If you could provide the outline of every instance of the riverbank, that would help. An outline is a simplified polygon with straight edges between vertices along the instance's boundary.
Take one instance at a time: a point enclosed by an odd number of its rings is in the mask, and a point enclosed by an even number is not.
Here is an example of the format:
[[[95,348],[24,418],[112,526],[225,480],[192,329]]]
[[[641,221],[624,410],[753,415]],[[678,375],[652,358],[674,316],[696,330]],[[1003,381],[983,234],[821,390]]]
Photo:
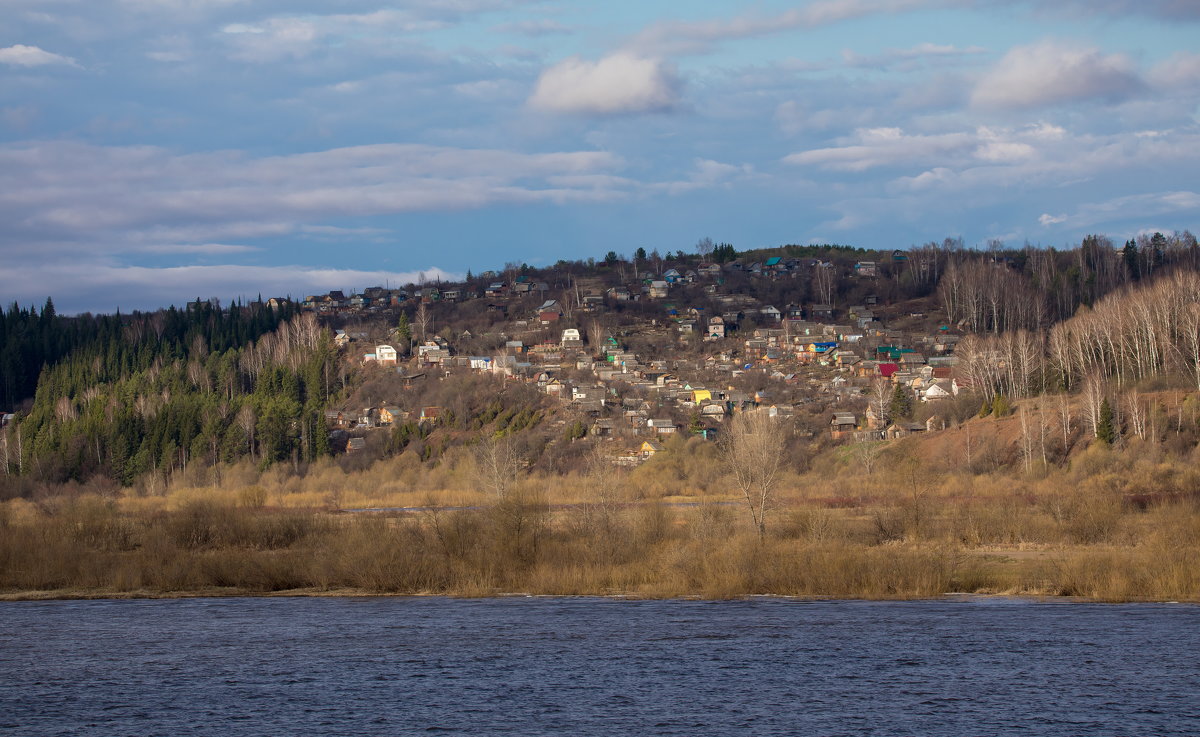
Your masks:
[[[0,539],[0,599],[95,598],[210,596],[436,595],[470,597],[522,594],[724,599],[761,595],[855,599],[918,599],[963,594],[1080,598],[1097,601],[1200,601],[1200,511],[1189,501],[1129,512],[1054,514],[1053,505],[1021,509],[988,503],[837,509],[802,505],[777,511],[777,522],[760,539],[738,507],[700,502],[691,507],[656,504],[579,506],[553,509],[533,497],[476,509],[395,514],[340,514],[305,509],[252,509],[197,501],[173,512],[140,513],[100,498],[80,497],[47,509],[7,517]]]

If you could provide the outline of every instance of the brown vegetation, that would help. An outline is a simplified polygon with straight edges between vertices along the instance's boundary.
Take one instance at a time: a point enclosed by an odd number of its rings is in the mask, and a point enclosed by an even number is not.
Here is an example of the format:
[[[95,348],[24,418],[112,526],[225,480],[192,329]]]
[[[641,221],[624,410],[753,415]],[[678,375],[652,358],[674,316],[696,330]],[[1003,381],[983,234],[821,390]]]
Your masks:
[[[632,474],[615,475],[606,459],[595,454],[581,473],[564,476],[524,475],[499,494],[470,491],[478,477],[477,458],[466,452],[436,479],[420,477],[434,472],[416,465],[398,486],[425,487],[422,510],[370,513],[338,513],[333,499],[320,500],[307,486],[329,487],[390,476],[378,469],[349,473],[332,464],[303,478],[232,468],[224,476],[234,487],[172,489],[163,497],[106,496],[86,491],[0,505],[0,591],[5,595],[168,595],[184,593],[345,592],[470,595],[506,593],[734,597],[756,594],[881,598],[938,596],[950,592],[1083,597],[1104,600],[1200,600],[1200,476],[1190,452],[1181,456],[1157,444],[1134,440],[1117,449],[1097,444],[1074,455],[1064,467],[1019,464],[1020,417],[980,421],[934,436],[883,444],[868,467],[855,446],[816,456],[807,473],[782,473],[773,523],[762,538],[728,476],[709,491],[689,485],[687,469],[694,464],[711,474],[721,461],[710,445],[678,443]],[[969,427],[977,463],[994,469],[978,475],[960,463]],[[646,486],[673,493],[646,498]]]

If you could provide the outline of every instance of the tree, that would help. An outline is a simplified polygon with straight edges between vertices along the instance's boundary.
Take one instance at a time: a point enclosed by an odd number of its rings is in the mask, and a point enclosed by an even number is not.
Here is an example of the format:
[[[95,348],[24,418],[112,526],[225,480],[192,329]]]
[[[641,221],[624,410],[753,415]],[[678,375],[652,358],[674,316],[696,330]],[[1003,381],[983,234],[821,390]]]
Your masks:
[[[516,450],[510,437],[497,437],[493,436],[480,443],[475,452],[475,478],[479,486],[499,501],[507,498],[511,486],[522,466],[522,460]]]
[[[411,348],[412,331],[408,316],[405,311],[401,311],[396,331],[399,341],[403,343],[404,349],[407,353]]]
[[[703,258],[708,258],[712,253],[715,247],[712,239],[708,237],[704,237],[699,240],[696,245],[696,252]]]
[[[890,398],[893,394],[888,390],[889,382],[880,376],[873,381],[868,398],[868,407],[871,416],[867,429],[880,430],[887,427],[890,421]]]
[[[788,433],[782,421],[772,417],[765,411],[759,410],[737,415],[730,424],[730,428],[723,441],[723,452],[727,466],[733,473],[735,481],[747,504],[754,525],[761,539],[765,536],[766,518],[774,503],[774,496],[783,462]]]
[[[616,263],[619,259],[619,258],[616,252],[611,250],[606,253],[604,260],[606,264],[610,266]]]
[[[889,403],[889,415],[892,420],[906,419],[912,416],[912,401],[906,389],[902,385],[896,384]]]
[[[1112,407],[1107,398],[1104,398],[1101,403],[1099,413],[1099,417],[1096,432],[1096,438],[1108,445],[1112,445],[1116,441],[1117,433],[1114,418],[1114,413]]]
[[[635,252],[634,256],[636,260],[641,261],[645,261],[647,257],[647,253],[644,247],[638,247]]]
[[[416,312],[415,321],[416,326],[420,333],[422,343],[427,339],[427,332],[431,318],[426,304],[423,300],[419,305]]]

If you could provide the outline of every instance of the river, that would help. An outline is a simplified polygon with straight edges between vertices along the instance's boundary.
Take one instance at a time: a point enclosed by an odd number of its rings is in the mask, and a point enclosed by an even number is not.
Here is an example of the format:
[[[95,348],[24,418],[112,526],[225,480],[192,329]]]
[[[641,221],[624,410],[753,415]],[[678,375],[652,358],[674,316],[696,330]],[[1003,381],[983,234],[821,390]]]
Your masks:
[[[0,734],[27,735],[634,735],[1200,735],[1200,606],[1163,604],[1112,605],[981,598],[909,602],[756,600],[724,602],[640,601],[588,598],[238,598],[214,599],[0,602]]]

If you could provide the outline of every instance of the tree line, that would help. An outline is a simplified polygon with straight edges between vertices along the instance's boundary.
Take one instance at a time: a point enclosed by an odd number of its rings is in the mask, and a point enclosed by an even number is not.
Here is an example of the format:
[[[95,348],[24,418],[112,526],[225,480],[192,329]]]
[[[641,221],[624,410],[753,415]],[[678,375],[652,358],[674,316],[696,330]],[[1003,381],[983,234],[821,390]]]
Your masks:
[[[46,481],[85,480],[100,473],[128,486],[148,471],[166,475],[198,458],[212,465],[248,457],[265,465],[282,460],[310,460],[329,451],[324,415],[336,373],[336,353],[329,336],[312,315],[294,316],[291,309],[274,310],[261,305],[235,306],[225,313],[214,306],[165,311],[118,320],[118,316],[95,319],[96,334],[57,363],[42,369],[31,407],[0,435],[0,465],[5,476],[22,475]]]

